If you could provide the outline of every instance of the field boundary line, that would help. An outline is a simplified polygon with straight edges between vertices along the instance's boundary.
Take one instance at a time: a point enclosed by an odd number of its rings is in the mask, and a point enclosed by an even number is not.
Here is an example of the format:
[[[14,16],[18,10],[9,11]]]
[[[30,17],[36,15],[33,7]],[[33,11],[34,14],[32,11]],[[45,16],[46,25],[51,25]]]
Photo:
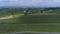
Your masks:
[[[0,24],[1,25],[60,25],[60,24]]]
[[[60,34],[60,32],[34,32],[30,31],[27,31],[23,32],[17,32],[5,33],[6,34],[16,34],[20,33],[19,34],[27,33],[31,33],[35,34],[33,33],[38,34]]]

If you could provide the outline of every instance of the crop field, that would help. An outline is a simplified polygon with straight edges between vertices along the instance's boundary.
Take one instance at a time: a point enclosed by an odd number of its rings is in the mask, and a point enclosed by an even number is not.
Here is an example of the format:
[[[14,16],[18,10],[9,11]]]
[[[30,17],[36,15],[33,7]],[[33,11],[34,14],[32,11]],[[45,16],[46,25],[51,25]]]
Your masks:
[[[13,15],[12,14],[13,18],[9,19],[0,20],[0,33],[4,33],[13,32],[18,32],[29,31],[42,32],[60,32],[60,16],[59,12],[55,13],[51,12],[53,13],[50,12],[46,14],[44,13],[35,13],[25,16],[24,17],[24,13],[17,13]]]

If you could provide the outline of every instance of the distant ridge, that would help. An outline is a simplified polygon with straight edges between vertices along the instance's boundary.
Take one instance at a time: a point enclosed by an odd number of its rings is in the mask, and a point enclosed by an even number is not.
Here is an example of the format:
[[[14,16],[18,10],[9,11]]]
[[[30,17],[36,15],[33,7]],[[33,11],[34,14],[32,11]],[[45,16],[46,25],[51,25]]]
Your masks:
[[[35,8],[49,8],[47,7],[43,7],[31,6],[0,6],[0,8],[4,8],[11,7],[24,7]]]

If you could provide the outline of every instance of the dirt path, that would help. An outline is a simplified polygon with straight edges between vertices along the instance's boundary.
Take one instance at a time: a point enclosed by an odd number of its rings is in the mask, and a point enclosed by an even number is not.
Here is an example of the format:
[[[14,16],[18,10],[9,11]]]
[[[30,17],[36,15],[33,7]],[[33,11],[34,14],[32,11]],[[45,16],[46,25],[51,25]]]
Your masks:
[[[7,16],[5,17],[1,17],[0,20],[3,20],[13,18],[13,16]]]

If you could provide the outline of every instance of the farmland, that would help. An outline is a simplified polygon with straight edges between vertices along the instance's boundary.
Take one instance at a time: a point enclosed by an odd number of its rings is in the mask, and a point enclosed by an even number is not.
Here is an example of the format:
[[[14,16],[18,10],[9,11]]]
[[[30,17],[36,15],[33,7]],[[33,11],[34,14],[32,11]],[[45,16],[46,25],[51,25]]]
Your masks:
[[[42,32],[60,32],[60,9],[58,10],[56,10],[48,11],[46,15],[44,14],[46,13],[39,13],[39,9],[37,12],[37,10],[33,10],[33,11],[30,15],[24,16],[24,13],[19,11],[15,12],[14,11],[12,15],[10,12],[6,13],[6,15],[4,16],[2,16],[0,17],[11,16],[11,15],[15,18],[8,19],[4,20],[6,19],[2,20],[0,20],[0,33],[14,32],[28,31]],[[35,13],[33,12],[36,11]],[[7,15],[8,13],[9,15]],[[1,10],[1,12],[2,12],[2,11]],[[9,13],[10,13],[11,14],[9,14]],[[4,15],[4,14],[3,13],[3,15]]]

